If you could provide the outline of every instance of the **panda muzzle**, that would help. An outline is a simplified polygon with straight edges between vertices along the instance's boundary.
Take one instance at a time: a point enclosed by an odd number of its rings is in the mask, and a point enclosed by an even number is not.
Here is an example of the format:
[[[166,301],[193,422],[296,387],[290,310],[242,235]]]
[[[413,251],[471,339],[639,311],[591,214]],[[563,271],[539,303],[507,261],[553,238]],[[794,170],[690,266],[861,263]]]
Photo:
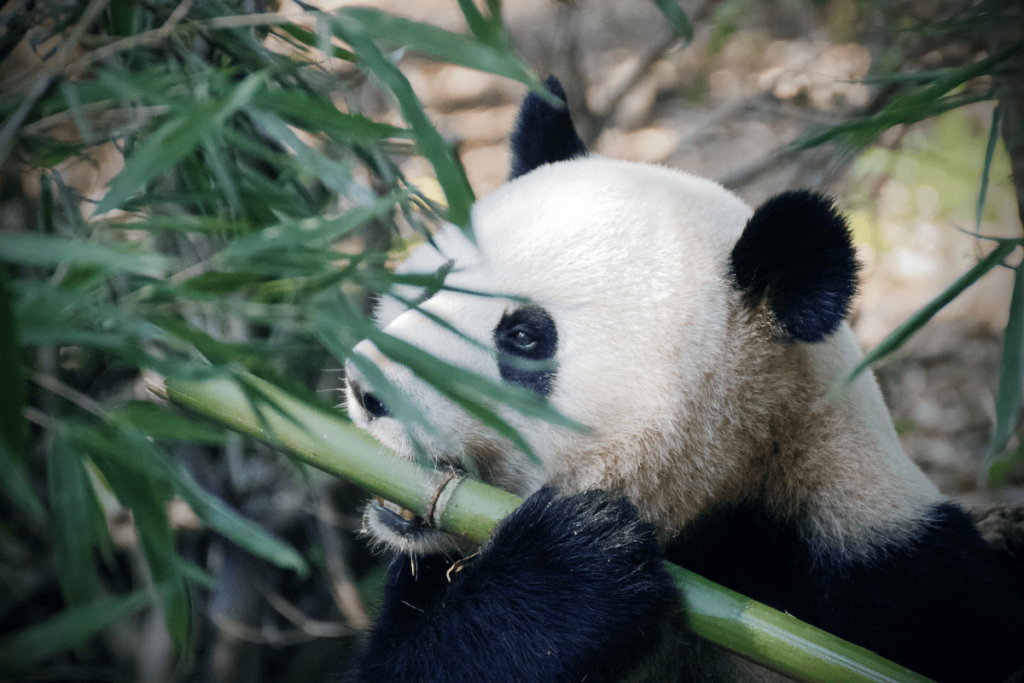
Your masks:
[[[427,526],[425,521],[413,512],[381,497],[374,497],[374,506],[378,513],[378,520],[399,533],[406,533]]]

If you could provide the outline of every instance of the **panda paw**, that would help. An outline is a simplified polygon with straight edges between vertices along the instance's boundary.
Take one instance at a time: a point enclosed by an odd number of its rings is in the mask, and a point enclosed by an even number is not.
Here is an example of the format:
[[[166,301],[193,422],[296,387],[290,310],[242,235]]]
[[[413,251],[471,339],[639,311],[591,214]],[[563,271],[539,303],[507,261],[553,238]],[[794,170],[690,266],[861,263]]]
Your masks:
[[[453,565],[440,556],[420,558],[413,564],[401,557],[389,573],[389,584],[382,613],[356,669],[355,679],[361,682],[403,680],[442,681],[548,681],[613,680],[648,656],[679,606],[677,590],[662,563],[662,554],[651,526],[641,520],[633,504],[599,491],[564,497],[552,489],[540,490],[501,523],[479,555]]]
[[[624,576],[635,577],[651,574],[653,579],[660,579],[662,554],[651,525],[641,520],[636,507],[625,498],[617,498],[597,489],[570,496],[563,496],[554,488],[545,488],[530,496],[526,502],[499,524],[485,549],[482,561],[513,568],[517,575],[539,572],[549,581],[553,571],[559,571],[596,584],[608,582],[611,588],[618,585]]]
[[[536,609],[559,612],[564,620],[575,614],[579,623],[598,624],[601,629],[617,638],[641,625],[647,625],[678,608],[678,591],[663,565],[663,555],[652,526],[641,519],[635,506],[626,499],[596,489],[567,497],[552,488],[545,488],[530,496],[525,503],[500,523],[472,569],[477,577],[487,576],[514,589],[518,595],[535,596]]]

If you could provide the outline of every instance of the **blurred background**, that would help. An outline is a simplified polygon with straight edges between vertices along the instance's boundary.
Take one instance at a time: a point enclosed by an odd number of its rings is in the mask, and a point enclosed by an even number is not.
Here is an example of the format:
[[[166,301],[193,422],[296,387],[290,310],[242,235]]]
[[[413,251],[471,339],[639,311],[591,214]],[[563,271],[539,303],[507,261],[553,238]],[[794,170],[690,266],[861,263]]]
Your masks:
[[[387,268],[462,203],[434,142],[444,141],[478,198],[500,186],[508,173],[508,135],[530,83],[553,74],[565,85],[572,114],[588,147],[604,156],[661,164],[716,179],[753,205],[785,189],[808,188],[830,193],[850,218],[864,272],[851,323],[866,351],[876,346],[988,254],[995,238],[1022,238],[1019,198],[1000,127],[1020,124],[1021,11],[1015,3],[839,0],[688,0],[680,3],[693,29],[688,40],[654,2],[521,0],[504,3],[502,23],[473,26],[455,0],[295,3],[11,0],[0,11],[0,159],[0,260],[5,271],[2,350],[5,429],[0,514],[0,673],[15,681],[307,681],[340,669],[373,615],[388,557],[370,551],[359,536],[363,492],[253,442],[170,410],[147,387],[165,377],[253,371],[318,404],[341,410],[343,358],[363,334],[372,302],[391,285]],[[1008,330],[1018,251],[949,303],[875,368],[905,449],[942,490],[968,507],[1024,503],[1019,429],[1020,351]],[[417,27],[421,22],[472,39],[494,54]],[[416,126],[417,100],[437,133]],[[344,14],[358,4],[387,14]],[[416,25],[388,23],[381,16],[410,18]],[[996,478],[986,469],[1000,453],[1002,462]],[[993,433],[1007,433],[994,454]]]

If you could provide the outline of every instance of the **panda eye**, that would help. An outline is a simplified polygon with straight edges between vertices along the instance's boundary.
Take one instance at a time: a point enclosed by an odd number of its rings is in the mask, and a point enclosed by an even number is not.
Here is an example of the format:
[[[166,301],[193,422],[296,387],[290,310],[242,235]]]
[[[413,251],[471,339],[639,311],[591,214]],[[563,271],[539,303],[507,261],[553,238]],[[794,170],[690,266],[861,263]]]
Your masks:
[[[518,309],[505,315],[494,331],[495,346],[499,352],[520,358],[536,360],[545,360],[554,356],[557,343],[557,335],[553,319],[543,308],[530,306]]]
[[[547,396],[551,391],[557,370],[557,366],[554,360],[557,349],[558,335],[554,319],[545,309],[538,306],[527,306],[505,314],[494,330],[494,339],[499,373],[506,382],[519,385],[532,390],[542,396]]]
[[[532,331],[525,329],[525,326],[520,325],[512,330],[510,336],[509,341],[516,346],[522,351],[528,353],[537,347],[539,343],[538,336]]]

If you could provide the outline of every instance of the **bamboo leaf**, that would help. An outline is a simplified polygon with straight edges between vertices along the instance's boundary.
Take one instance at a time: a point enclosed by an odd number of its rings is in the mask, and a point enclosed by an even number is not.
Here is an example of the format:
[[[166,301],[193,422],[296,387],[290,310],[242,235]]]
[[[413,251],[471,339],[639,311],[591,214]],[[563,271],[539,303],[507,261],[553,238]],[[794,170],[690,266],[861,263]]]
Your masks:
[[[408,192],[400,190],[380,198],[370,205],[355,207],[338,217],[313,217],[297,221],[286,221],[258,232],[235,239],[224,249],[223,256],[227,261],[242,263],[268,253],[278,253],[282,250],[303,246],[327,247],[357,228],[370,221],[388,214],[396,205],[410,197]],[[333,252],[333,258],[339,258],[337,252]]]
[[[268,76],[265,72],[256,72],[248,76],[235,86],[221,102],[201,103],[170,118],[147,139],[145,143],[127,158],[124,168],[111,182],[109,190],[97,206],[96,213],[101,214],[118,207],[156,177],[169,170],[197,147],[205,135],[221,126],[232,115],[251,101],[259,89],[264,87]]]
[[[253,555],[283,569],[294,571],[303,579],[308,573],[309,569],[304,558],[288,544],[276,538],[254,522],[244,517],[218,498],[201,487],[186,470],[179,468],[176,474],[176,488],[195,513],[212,529]]]
[[[53,434],[47,453],[47,479],[51,517],[51,536],[60,586],[66,602],[71,606],[88,604],[95,598],[100,583],[93,554],[94,542],[92,531],[95,525],[92,487],[80,455],[61,431]]]
[[[167,232],[185,232],[234,234],[245,230],[244,224],[216,216],[198,216],[182,214],[171,216],[147,216],[142,220],[136,220],[129,222],[121,220],[113,220],[97,221],[98,225],[104,228],[131,230],[144,230],[156,233]]]
[[[522,60],[511,52],[488,42],[481,42],[428,24],[420,23],[368,8],[346,8],[339,11],[335,27],[359,25],[353,33],[359,40],[370,38],[387,41],[434,57],[442,61],[516,80],[537,91],[543,90],[541,79]],[[351,45],[366,65],[387,82],[374,60],[370,59],[344,35],[339,36]],[[478,12],[479,23],[475,17],[472,23],[489,35],[493,35],[494,31],[491,27],[483,28],[485,20]]]
[[[258,92],[253,98],[252,107],[254,111],[272,112],[290,124],[298,126],[309,131],[321,131],[338,140],[353,140],[374,141],[392,138],[407,139],[411,138],[411,132],[403,128],[377,122],[358,114],[350,114],[339,111],[332,102],[301,91],[280,89],[269,89]]]
[[[992,467],[992,461],[1003,452],[1017,425],[1022,405],[1022,394],[1024,379],[1024,266],[1018,265],[1015,269],[1014,287],[1012,292],[1008,322],[1004,334],[1004,339],[1000,365],[1000,379],[996,402],[996,418],[988,451],[982,466],[982,479],[987,479]]]
[[[247,113],[260,128],[266,134],[283,146],[290,149],[295,153],[299,168],[313,176],[317,177],[328,187],[343,196],[349,183],[348,170],[341,164],[327,157],[318,150],[304,143],[288,126],[285,122],[272,114],[248,108]]]
[[[230,272],[208,271],[187,280],[180,286],[198,292],[221,294],[234,292],[266,282],[267,278],[266,274],[241,271]]]
[[[486,18],[472,0],[459,0],[459,5],[471,31],[480,42],[496,47],[504,47],[507,43],[506,35],[500,16],[500,4],[496,3],[490,8],[491,16]]]
[[[358,18],[364,10],[345,10],[344,15],[349,21],[334,20],[333,26],[336,33],[353,47],[360,58],[395,95],[404,118],[414,131],[420,152],[429,160],[445,193],[448,209],[448,219],[468,232],[470,228],[470,206],[475,202],[475,197],[460,163],[455,159],[450,148],[428,118],[405,76],[381,53]],[[372,24],[375,11],[365,9]]]
[[[104,435],[94,428],[74,424],[70,430],[74,440],[81,448],[86,449],[119,500],[131,510],[141,546],[154,582],[161,587],[167,628],[177,647],[186,654],[190,649],[189,637],[191,632],[191,605],[185,581],[178,565],[174,537],[164,507],[171,497],[172,489],[155,469],[153,464],[114,435]]]
[[[242,214],[242,203],[234,176],[229,171],[229,163],[224,152],[224,146],[215,134],[211,133],[203,136],[200,143],[206,165],[216,182],[214,186],[219,189],[232,216],[238,216]]]
[[[140,590],[126,596],[103,598],[94,603],[70,608],[47,621],[7,636],[0,640],[0,671],[28,671],[35,665],[60,652],[80,647],[91,637],[103,629],[125,619],[148,605],[152,600],[152,594],[146,590]]]
[[[685,13],[679,6],[676,0],[653,0],[654,4],[660,9],[664,16],[678,36],[688,44],[693,41],[693,29],[691,24]]]
[[[842,383],[849,385],[868,367],[899,349],[908,339],[937,313],[957,296],[985,274],[1002,263],[1005,258],[1020,244],[1021,240],[999,240],[997,247],[939,295],[914,314],[889,335],[865,356],[863,360],[843,379]]]
[[[476,402],[489,401],[495,405],[508,405],[526,416],[541,419],[552,424],[582,432],[588,432],[590,428],[562,415],[545,400],[533,392],[523,388],[491,380],[466,369],[446,362],[407,342],[374,329],[369,331],[368,338],[388,357],[405,365],[440,391],[460,400],[470,400]]]
[[[208,590],[214,589],[218,584],[217,579],[206,571],[194,563],[190,561],[179,558],[179,563],[181,572],[188,582],[195,584]]]
[[[997,104],[993,111],[989,135],[982,172],[978,199],[976,205],[976,221],[975,232],[979,234],[987,193],[991,166],[999,137],[1002,117],[1002,104]]]
[[[318,340],[338,359],[347,359],[363,377],[368,384],[371,391],[381,399],[392,413],[402,424],[417,427],[430,436],[440,437],[440,431],[426,417],[418,407],[393,385],[376,364],[364,356],[353,352],[353,346],[361,340],[361,336],[353,332],[352,327],[330,314],[335,311],[317,311],[312,320],[318,332]],[[421,465],[428,467],[431,463],[426,453],[420,448],[410,429],[406,429],[410,439],[417,447],[417,455]]]
[[[52,236],[34,233],[0,233],[0,261],[22,265],[53,267],[62,263],[98,267],[110,271],[125,271],[160,277],[169,269],[172,261],[157,254],[132,251],[79,240],[67,240]]]
[[[175,411],[148,401],[130,401],[111,413],[110,416],[113,421],[129,424],[148,436],[158,439],[173,439],[215,444],[222,444],[226,441],[224,431],[192,420]]]
[[[152,481],[165,483],[189,505],[199,518],[214,530],[254,555],[282,568],[292,570],[303,576],[307,573],[308,567],[304,559],[290,546],[271,535],[253,522],[245,518],[222,501],[201,487],[187,470],[149,442],[141,432],[128,425],[126,421],[115,420],[121,428],[117,438],[113,440],[116,452],[121,454],[134,453],[133,467]],[[164,413],[173,421],[183,419],[164,409]],[[139,418],[141,412],[137,409],[128,413],[127,417]]]
[[[444,362],[408,343],[383,333],[375,333],[369,339],[388,357],[401,363],[486,426],[508,439],[523,453],[535,463],[540,463],[528,442],[496,412],[499,403],[485,401],[491,388],[486,380],[471,372]],[[513,402],[514,407],[525,413],[530,409]]]
[[[319,42],[315,34],[294,24],[286,23],[276,27],[304,45],[311,47],[320,47]],[[355,54],[349,51],[336,46],[331,46],[331,56],[351,62],[356,62],[357,58]]]

